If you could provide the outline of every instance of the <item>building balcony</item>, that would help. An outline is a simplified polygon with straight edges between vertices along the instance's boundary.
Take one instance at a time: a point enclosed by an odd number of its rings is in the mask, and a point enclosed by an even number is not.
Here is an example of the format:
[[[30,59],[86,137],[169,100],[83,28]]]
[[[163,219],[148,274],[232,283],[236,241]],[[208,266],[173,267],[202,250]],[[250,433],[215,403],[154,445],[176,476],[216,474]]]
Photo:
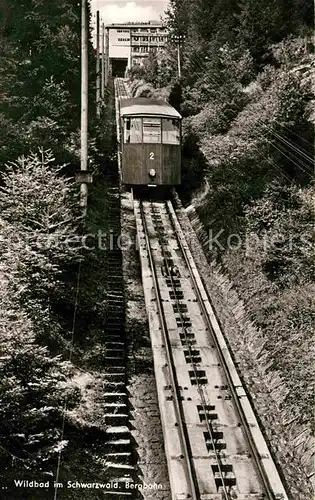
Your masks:
[[[134,36],[150,36],[154,35],[167,36],[167,31],[159,31],[156,29],[152,30],[151,32],[151,30],[141,31],[131,30],[131,35]]]
[[[133,45],[137,46],[142,45],[147,45],[151,42],[147,41],[136,41],[132,39],[131,38],[131,43],[132,47]]]
[[[160,44],[161,45],[165,45],[166,43],[166,41],[159,39],[160,40],[148,41],[136,41],[132,39],[131,40],[131,46],[143,46],[152,45],[156,45]]]

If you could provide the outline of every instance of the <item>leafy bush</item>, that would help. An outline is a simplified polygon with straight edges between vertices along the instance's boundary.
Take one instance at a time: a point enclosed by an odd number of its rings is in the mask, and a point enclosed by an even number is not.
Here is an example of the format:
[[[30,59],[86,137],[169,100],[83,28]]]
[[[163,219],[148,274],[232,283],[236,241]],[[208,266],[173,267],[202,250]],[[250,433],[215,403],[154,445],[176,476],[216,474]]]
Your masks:
[[[308,37],[297,37],[292,35],[280,41],[279,43],[271,45],[271,49],[273,56],[277,62],[279,64],[289,69],[293,68],[297,65],[309,62],[311,62],[311,55],[313,51],[312,42]]]
[[[148,83],[147,83],[143,80],[135,80],[131,83],[130,87],[131,95],[134,97],[151,97],[154,91],[154,89],[152,85]]]
[[[234,118],[233,113],[234,112],[230,113],[231,107],[228,108],[226,105],[217,101],[209,101],[205,106],[202,111],[197,114],[193,116],[188,118],[187,121],[189,120],[192,131],[201,139],[206,135],[207,137],[219,134],[226,132],[229,128],[230,122]]]
[[[253,78],[255,74],[254,71],[254,63],[253,58],[248,49],[244,49],[240,46],[236,47],[231,46],[229,43],[225,43],[219,50],[219,57],[220,63],[222,67],[222,71],[225,75],[225,78],[232,81],[236,81],[244,85],[248,84]]]
[[[136,80],[134,79],[139,80],[143,79],[145,75],[145,71],[143,67],[139,65],[134,65],[128,70],[127,77],[131,79],[131,81]]]
[[[309,207],[303,201],[297,188],[283,185],[276,182],[268,186],[265,193],[261,198],[246,208],[245,215],[247,231],[254,232],[265,245],[260,254],[260,263],[261,269],[267,277],[281,286],[289,287],[313,280],[315,273],[313,254],[314,241],[313,226],[313,214]]]

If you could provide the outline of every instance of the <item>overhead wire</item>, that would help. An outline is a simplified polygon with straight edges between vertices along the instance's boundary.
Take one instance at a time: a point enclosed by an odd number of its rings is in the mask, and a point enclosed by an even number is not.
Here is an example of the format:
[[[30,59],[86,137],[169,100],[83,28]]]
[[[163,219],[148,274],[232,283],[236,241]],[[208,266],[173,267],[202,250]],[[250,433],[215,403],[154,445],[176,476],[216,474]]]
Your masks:
[[[286,129],[289,133],[294,135],[300,139],[304,142],[308,144],[313,148],[314,148],[314,144],[304,138],[300,135],[291,130],[291,129],[279,121],[277,120],[274,121],[281,127]]]
[[[286,141],[274,131],[264,123],[260,125],[266,127],[271,135],[275,137],[279,141],[285,144],[282,145],[287,147],[287,149],[284,152],[281,148],[281,144],[275,144],[275,142],[269,139],[265,136],[266,141],[283,156],[287,159],[297,167],[308,175],[312,173],[310,166],[304,163],[305,157],[301,158],[296,155],[301,153],[300,151],[293,147],[293,144],[287,144],[287,141]],[[312,159],[309,156],[307,160],[313,163]],[[293,150],[289,150],[288,148],[289,146]]]
[[[276,132],[265,124],[262,126],[264,126],[269,129],[271,133],[281,141],[285,143],[287,146],[296,151],[296,153],[301,155],[305,160],[311,162],[309,163],[314,164],[314,158],[305,153],[302,149],[298,148],[295,144],[290,142],[286,137],[286,136],[280,134]]]
[[[290,157],[288,151],[283,151],[278,143],[278,145],[277,146],[274,142],[270,141],[271,145],[283,156],[287,159],[294,165],[303,171],[307,174],[311,173],[308,171],[310,170],[305,169],[300,163],[294,160],[294,158]],[[291,154],[293,154],[292,152]]]

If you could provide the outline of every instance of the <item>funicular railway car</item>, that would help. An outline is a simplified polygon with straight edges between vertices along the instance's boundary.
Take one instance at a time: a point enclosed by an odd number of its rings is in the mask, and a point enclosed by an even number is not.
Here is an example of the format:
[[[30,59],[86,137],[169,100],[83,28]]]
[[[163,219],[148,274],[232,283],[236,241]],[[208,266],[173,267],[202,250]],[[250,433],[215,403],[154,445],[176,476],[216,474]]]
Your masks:
[[[171,186],[180,184],[181,180],[181,115],[169,104],[163,100],[147,98],[125,98],[120,100],[120,118],[122,165],[122,183],[131,186]]]

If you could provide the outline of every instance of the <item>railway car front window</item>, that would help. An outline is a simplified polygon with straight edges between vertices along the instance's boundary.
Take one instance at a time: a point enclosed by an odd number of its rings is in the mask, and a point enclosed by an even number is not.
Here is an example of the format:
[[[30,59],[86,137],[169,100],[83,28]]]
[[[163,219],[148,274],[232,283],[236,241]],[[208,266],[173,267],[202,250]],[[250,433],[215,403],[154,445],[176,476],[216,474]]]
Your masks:
[[[143,142],[146,143],[161,143],[161,121],[158,117],[158,119],[154,118],[143,118]]]
[[[178,120],[172,119],[163,119],[163,141],[162,139],[163,144],[168,144],[179,145],[180,143],[180,124]]]
[[[124,125],[125,137],[124,142],[127,143],[141,143],[142,141],[141,119],[142,118],[127,118]]]

